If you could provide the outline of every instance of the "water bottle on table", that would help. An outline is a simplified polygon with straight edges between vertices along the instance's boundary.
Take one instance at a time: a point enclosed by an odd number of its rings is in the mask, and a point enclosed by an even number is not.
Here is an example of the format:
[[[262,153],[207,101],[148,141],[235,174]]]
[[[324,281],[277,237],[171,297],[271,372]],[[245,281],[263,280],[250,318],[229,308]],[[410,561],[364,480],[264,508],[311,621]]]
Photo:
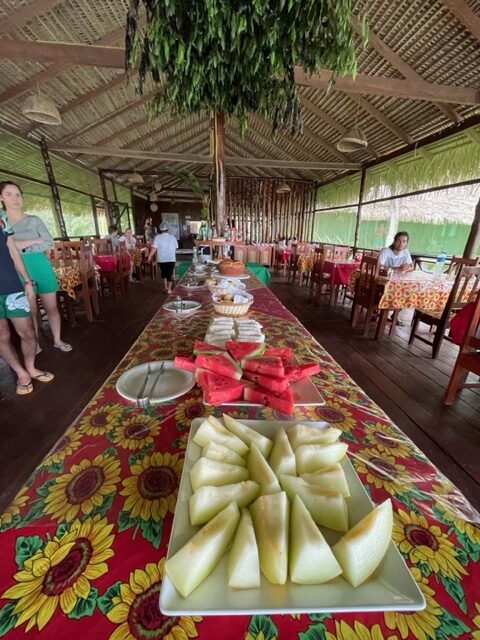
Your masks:
[[[438,256],[433,271],[436,275],[439,275],[443,273],[445,265],[446,260],[446,256],[445,252],[442,251]]]

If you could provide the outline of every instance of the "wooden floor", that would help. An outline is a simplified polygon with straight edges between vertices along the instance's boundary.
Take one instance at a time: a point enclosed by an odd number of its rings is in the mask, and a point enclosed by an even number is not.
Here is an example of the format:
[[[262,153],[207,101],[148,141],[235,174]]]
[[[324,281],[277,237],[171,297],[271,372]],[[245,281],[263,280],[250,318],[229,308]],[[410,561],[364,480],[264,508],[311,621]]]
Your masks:
[[[292,286],[281,279],[273,279],[270,287],[283,303],[331,354],[350,375],[386,412],[392,419],[463,492],[476,508],[480,509],[480,406],[480,392],[465,389],[453,408],[443,408],[441,398],[455,360],[457,348],[447,343],[443,345],[438,359],[434,361],[428,356],[428,347],[418,342],[410,348],[407,343],[408,329],[399,329],[399,335],[379,343],[360,335],[360,330],[352,330],[349,323],[349,307],[334,307],[324,304],[318,306],[308,303],[307,290]],[[64,353],[47,346],[38,358],[38,365],[52,370],[56,375],[56,381],[48,385],[36,384],[34,395],[20,398],[15,395],[13,380],[7,367],[0,360],[0,414],[1,418],[0,475],[0,510],[9,503],[15,493],[112,371],[162,303],[165,296],[160,293],[158,284],[146,279],[137,285],[132,285],[130,299],[102,299],[101,315],[92,324],[81,318],[77,327],[65,330],[64,338],[75,346],[72,353]]]

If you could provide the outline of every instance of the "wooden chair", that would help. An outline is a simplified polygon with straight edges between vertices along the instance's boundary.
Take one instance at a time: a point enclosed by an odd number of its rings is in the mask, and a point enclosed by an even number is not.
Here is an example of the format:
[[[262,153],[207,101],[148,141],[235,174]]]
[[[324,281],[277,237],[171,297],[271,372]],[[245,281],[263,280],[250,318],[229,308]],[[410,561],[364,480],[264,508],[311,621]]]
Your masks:
[[[469,372],[473,373],[480,377],[480,337],[477,337],[477,332],[480,325],[480,289],[475,299],[473,314],[465,333],[449,383],[444,396],[444,404],[449,405],[453,404],[458,390],[462,388],[475,388],[480,387],[480,379],[476,382],[466,382]]]
[[[348,260],[348,258],[351,252],[351,250],[350,246],[335,245],[333,249],[333,260]]]
[[[355,294],[352,309],[351,326],[355,327],[358,321],[362,309],[366,309],[365,322],[363,333],[364,336],[368,335],[372,321],[378,314],[378,306],[383,288],[377,281],[380,269],[380,265],[378,257],[368,256],[363,255],[360,265],[360,273],[357,282]]]
[[[325,256],[324,247],[314,249],[313,264],[310,279],[310,285],[309,300],[314,298],[316,302],[321,300],[322,291],[324,287],[330,287],[330,282],[331,278],[329,273],[324,273],[324,266]]]
[[[98,315],[100,310],[99,307],[99,298],[97,278],[97,274],[93,257],[92,244],[85,244],[80,259],[79,266],[81,278],[81,291],[84,310],[88,320],[92,322],[94,318],[94,313]]]
[[[473,258],[464,258],[460,256],[453,256],[447,272],[449,274],[453,274],[457,275],[458,272],[462,265],[473,267],[478,266],[480,259],[479,257]]]
[[[156,253],[150,263],[148,259],[151,247],[145,244],[137,242],[137,247],[141,249],[147,248],[149,251],[142,251],[142,256],[141,271],[143,275],[149,273],[152,280],[156,280],[157,278],[158,264],[156,260]]]
[[[456,312],[474,299],[479,288],[480,282],[480,267],[472,267],[461,263],[445,307],[437,312],[427,311],[420,309],[415,310],[409,341],[410,345],[415,338],[431,346],[432,346],[432,359],[437,357],[443,338],[450,339],[445,334],[450,325],[450,321],[452,317]],[[432,341],[417,332],[419,322],[423,322],[435,328]]]
[[[109,255],[113,253],[112,243],[110,238],[94,238],[91,242],[94,255]]]
[[[130,280],[130,258],[124,242],[120,242],[118,252],[117,251],[118,259],[117,267],[115,271],[109,271],[101,270],[100,275],[102,295],[105,295],[106,288],[112,296],[116,298],[119,291],[121,295],[129,294]]]

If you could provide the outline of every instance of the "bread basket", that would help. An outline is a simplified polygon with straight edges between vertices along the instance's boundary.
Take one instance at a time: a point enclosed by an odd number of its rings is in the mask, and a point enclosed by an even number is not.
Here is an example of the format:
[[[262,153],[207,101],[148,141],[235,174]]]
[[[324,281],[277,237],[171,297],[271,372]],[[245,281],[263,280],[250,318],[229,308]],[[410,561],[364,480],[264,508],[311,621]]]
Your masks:
[[[252,295],[242,291],[241,294],[244,299],[242,302],[237,302],[220,300],[218,294],[213,294],[212,297],[213,304],[216,314],[224,316],[237,317],[244,315],[247,313],[254,299]]]

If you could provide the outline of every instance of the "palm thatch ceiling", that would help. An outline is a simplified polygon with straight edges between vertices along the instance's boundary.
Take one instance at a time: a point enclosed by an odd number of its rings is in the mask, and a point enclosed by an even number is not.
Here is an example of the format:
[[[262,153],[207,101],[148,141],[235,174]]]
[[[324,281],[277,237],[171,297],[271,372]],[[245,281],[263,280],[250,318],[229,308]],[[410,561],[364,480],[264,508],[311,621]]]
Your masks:
[[[341,78],[329,89],[329,70],[309,78],[299,70],[295,76],[300,89],[304,121],[303,134],[294,138],[280,133],[273,141],[270,124],[251,114],[245,138],[240,138],[235,120],[227,123],[227,175],[312,180],[323,184],[361,167],[421,145],[428,141],[480,122],[480,0],[360,0],[354,4],[355,14],[366,13],[370,28],[369,45],[364,50],[358,34],[359,72],[355,80],[350,77]],[[150,122],[145,108],[153,87],[142,96],[136,94],[136,78],[128,79],[124,72],[124,25],[129,0],[0,0],[0,122],[11,130],[35,140],[44,135],[52,149],[92,169],[118,170],[114,177],[125,181],[125,173],[137,171],[153,174],[146,178],[147,187],[159,181],[165,190],[181,188],[181,180],[168,172],[169,168],[192,171],[206,181],[210,173],[210,119],[207,113],[182,118],[166,112]],[[22,114],[21,108],[26,96],[37,88],[56,103],[63,118],[60,126],[33,125]],[[336,142],[356,120],[370,142],[365,150],[347,154],[336,150]]]

